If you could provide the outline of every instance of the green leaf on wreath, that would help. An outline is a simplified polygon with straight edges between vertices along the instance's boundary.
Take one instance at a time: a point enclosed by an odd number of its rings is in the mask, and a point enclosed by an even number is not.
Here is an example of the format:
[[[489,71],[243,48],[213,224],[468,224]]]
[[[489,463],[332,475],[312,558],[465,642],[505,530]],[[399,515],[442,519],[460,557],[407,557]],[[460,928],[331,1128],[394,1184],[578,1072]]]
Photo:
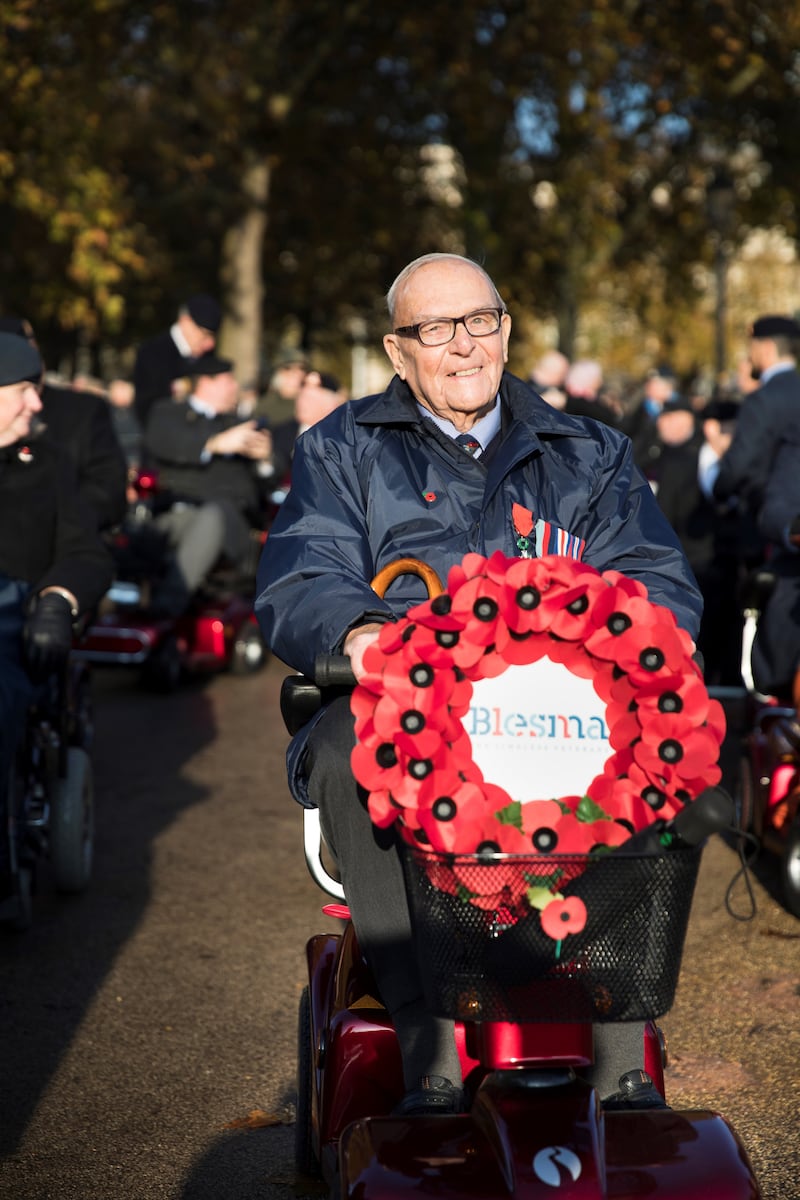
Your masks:
[[[575,815],[578,820],[585,823],[590,823],[599,820],[611,820],[612,818],[598,805],[588,796],[584,795],[575,811]]]
[[[520,801],[512,801],[512,802],[494,814],[500,824],[517,828],[521,832],[522,830],[522,817],[521,813],[522,805]]]

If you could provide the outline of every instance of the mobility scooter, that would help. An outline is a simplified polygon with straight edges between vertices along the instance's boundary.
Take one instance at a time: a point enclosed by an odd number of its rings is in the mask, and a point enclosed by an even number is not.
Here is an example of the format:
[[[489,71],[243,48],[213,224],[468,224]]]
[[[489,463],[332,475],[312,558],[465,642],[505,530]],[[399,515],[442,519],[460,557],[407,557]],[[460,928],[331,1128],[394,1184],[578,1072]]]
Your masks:
[[[151,517],[158,484],[155,472],[139,471],[133,486],[136,496],[125,523],[113,539],[112,548],[117,565],[115,581],[100,606],[98,613],[86,630],[76,651],[82,660],[93,664],[138,667],[145,685],[161,693],[174,690],[183,676],[229,670],[235,674],[247,674],[260,670],[269,655],[254,615],[252,601],[254,584],[239,571],[218,566],[179,618],[155,614],[150,603],[151,589],[165,569],[169,547]],[[265,534],[253,530],[253,575]]]
[[[765,695],[757,689],[753,676],[751,654],[759,619],[768,601],[776,578],[767,565],[753,572],[747,582],[744,606],[741,672],[746,691],[746,730],[743,741],[739,787],[740,823],[743,830],[751,832],[766,851],[778,858],[783,902],[790,913],[800,918],[800,738],[795,707],[788,696]]]
[[[733,804],[724,792],[696,778],[688,796],[665,766],[650,797],[651,814],[635,832],[598,819],[590,803],[572,829],[595,844],[581,852],[552,852],[553,840],[571,824],[571,802],[546,809],[552,828],[534,821],[532,838],[517,838],[515,806],[505,812],[509,836],[482,820],[459,831],[473,847],[467,852],[445,846],[407,775],[422,774],[414,736],[457,715],[470,725],[480,680],[503,637],[498,624],[486,635],[485,625],[503,606],[502,563],[493,555],[489,573],[473,555],[464,572],[450,577],[448,601],[418,606],[383,634],[353,695],[357,740],[353,772],[369,793],[373,820],[385,809],[381,771],[395,771],[391,803],[399,811],[406,881],[428,1006],[454,1021],[464,1080],[465,1110],[455,1114],[397,1115],[404,1088],[397,1039],[351,925],[343,889],[324,859],[316,810],[304,812],[305,854],[313,878],[335,900],[322,911],[345,922],[341,932],[317,934],[307,944],[308,983],[299,1002],[296,1169],[324,1180],[332,1195],[355,1200],[389,1200],[410,1194],[442,1198],[548,1197],[685,1200],[757,1200],[760,1193],[741,1141],[722,1117],[712,1111],[674,1111],[664,1102],[663,1041],[653,1020],[672,1006],[702,841],[731,822]],[[660,695],[654,706],[668,733],[683,697],[687,702],[681,744],[688,753],[696,729],[717,723],[718,715],[688,658],[685,684],[679,684],[677,659],[657,666],[661,649],[670,658],[669,635],[652,625],[634,649],[662,678],[663,687],[641,686],[639,709]],[[623,1075],[617,1100],[605,1103],[581,1074],[593,1061],[593,1027],[602,1021],[644,1021],[644,1068]],[[346,660],[319,659],[315,682],[296,675],[285,680],[281,708],[290,734],[298,731],[317,705],[354,683]],[[630,781],[638,774],[623,741],[637,741],[616,648],[614,665],[597,691],[610,699],[607,718],[620,732],[612,770],[593,791],[596,799],[618,783],[623,762]],[[450,728],[463,773],[482,787],[463,739]],[[461,625],[461,665],[453,668],[438,654]],[[539,648],[566,659],[565,636],[552,635],[552,620]],[[512,591],[524,608],[535,598],[517,569]],[[411,740],[398,733],[389,752],[386,720],[393,712]],[[452,796],[431,803],[441,824],[453,816]],[[582,613],[581,586],[565,588],[564,599]],[[522,709],[504,722],[517,738],[524,724]],[[626,586],[609,572],[595,594],[594,610],[604,587]],[[536,569],[557,579],[558,564],[543,558]],[[570,717],[569,737],[595,718]],[[467,587],[471,611],[460,610],[459,584]],[[472,749],[478,758],[478,721],[472,719]],[[712,784],[719,776],[707,762],[700,772]],[[563,606],[550,614],[566,634]],[[675,751],[668,737],[658,744],[665,756]],[[613,606],[605,612],[607,626],[621,614]],[[484,667],[476,667],[475,644],[481,644]],[[514,758],[513,744],[506,740],[502,758]],[[531,717],[525,741],[538,735]],[[402,569],[416,571],[415,560],[403,560]],[[507,849],[527,840],[527,853]],[[530,708],[530,676],[522,678]]]

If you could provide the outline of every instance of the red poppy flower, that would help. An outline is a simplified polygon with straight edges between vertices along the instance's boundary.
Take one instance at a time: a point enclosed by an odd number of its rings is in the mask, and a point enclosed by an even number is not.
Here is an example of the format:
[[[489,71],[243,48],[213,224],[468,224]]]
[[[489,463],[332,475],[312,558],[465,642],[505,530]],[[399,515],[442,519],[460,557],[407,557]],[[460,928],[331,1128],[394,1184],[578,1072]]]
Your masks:
[[[584,640],[588,632],[594,628],[593,609],[600,595],[609,591],[606,583],[598,575],[585,573],[578,582],[562,591],[560,601],[554,609],[550,625],[550,632],[557,637],[571,641]]]
[[[519,559],[511,563],[507,570],[500,601],[501,614],[506,625],[517,634],[539,633],[548,628],[551,618],[551,608],[541,603],[552,583],[547,559]]]
[[[680,737],[668,736],[654,723],[643,729],[642,737],[633,748],[634,760],[648,773],[661,775],[668,780],[694,778],[702,774],[716,763],[719,753],[719,745],[711,730],[704,727],[688,731]]]
[[[587,911],[584,903],[579,897],[573,896],[561,899],[555,898],[541,911],[541,925],[545,934],[554,940],[559,941],[569,934],[575,934],[581,932],[585,927],[587,916]]]
[[[452,615],[463,623],[464,629],[468,632],[469,640],[478,645],[487,646],[495,641],[497,623],[500,616],[500,606],[504,591],[503,586],[489,579],[484,574],[463,583],[452,598]]]

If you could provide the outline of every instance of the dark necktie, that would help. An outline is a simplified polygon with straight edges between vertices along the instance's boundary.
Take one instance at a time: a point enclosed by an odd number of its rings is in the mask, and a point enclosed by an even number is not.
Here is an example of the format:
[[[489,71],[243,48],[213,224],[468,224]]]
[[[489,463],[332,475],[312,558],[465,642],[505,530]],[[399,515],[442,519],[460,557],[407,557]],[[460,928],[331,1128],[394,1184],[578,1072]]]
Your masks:
[[[477,457],[481,452],[482,447],[479,441],[470,434],[466,433],[457,436],[454,440],[473,457]]]

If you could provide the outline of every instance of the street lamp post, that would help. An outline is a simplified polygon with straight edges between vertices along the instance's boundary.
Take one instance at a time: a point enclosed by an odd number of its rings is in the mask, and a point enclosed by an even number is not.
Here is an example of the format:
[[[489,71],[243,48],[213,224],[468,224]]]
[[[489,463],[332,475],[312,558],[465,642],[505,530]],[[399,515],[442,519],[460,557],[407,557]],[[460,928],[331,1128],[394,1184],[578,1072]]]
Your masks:
[[[727,324],[727,283],[729,260],[729,250],[728,237],[732,231],[735,203],[735,191],[732,180],[723,172],[717,171],[707,191],[707,207],[709,220],[714,238],[715,314],[715,369],[717,380],[723,375],[727,366],[726,328]]]

